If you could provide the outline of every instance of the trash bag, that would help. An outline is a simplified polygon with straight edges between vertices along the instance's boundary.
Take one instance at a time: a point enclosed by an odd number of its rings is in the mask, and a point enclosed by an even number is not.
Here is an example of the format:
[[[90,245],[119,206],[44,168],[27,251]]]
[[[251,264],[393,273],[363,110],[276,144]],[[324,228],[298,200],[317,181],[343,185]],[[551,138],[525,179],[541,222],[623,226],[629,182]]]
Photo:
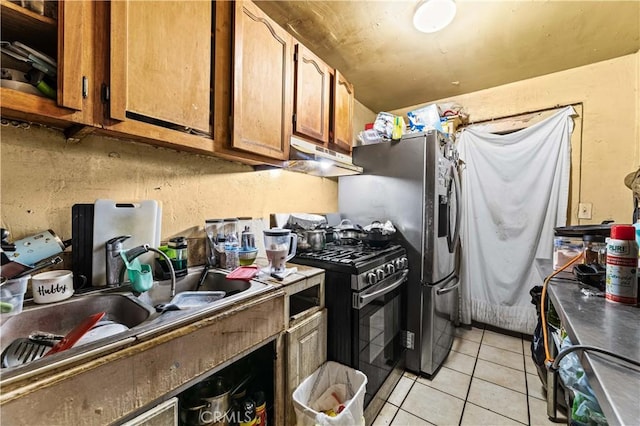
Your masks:
[[[365,374],[357,370],[332,361],[328,361],[322,365],[310,376],[305,379],[295,390],[293,394],[294,409],[298,426],[309,425],[335,426],[340,425],[347,426],[364,425],[364,401],[367,378]]]
[[[571,416],[572,424],[578,425],[601,426],[608,424],[595,396],[580,362],[577,354],[574,352],[567,355],[560,360],[558,373],[565,387],[571,389],[574,395],[571,411]],[[561,349],[569,348],[572,344],[567,336],[562,342]]]

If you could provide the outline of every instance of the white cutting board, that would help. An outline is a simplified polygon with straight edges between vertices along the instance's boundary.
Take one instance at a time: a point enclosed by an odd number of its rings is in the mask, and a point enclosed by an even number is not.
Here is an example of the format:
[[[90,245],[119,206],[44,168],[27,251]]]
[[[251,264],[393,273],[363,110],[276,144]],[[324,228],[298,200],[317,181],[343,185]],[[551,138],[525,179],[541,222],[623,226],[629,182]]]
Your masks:
[[[132,236],[123,242],[123,248],[126,250],[140,245],[147,244],[152,247],[157,248],[160,244],[161,220],[161,209],[156,200],[146,200],[130,203],[131,202],[121,203],[112,200],[100,199],[94,203],[93,247],[92,276],[92,286],[101,286],[106,285],[105,258],[106,254],[105,243],[116,236],[128,235]],[[139,257],[140,262],[152,265],[156,253],[150,252]]]

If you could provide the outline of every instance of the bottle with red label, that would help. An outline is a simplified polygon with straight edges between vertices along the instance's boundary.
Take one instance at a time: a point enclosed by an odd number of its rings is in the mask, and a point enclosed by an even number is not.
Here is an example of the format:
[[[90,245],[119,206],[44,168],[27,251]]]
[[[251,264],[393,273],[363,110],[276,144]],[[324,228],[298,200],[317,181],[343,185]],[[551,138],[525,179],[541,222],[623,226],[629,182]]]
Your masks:
[[[612,301],[632,305],[636,305],[638,300],[638,282],[637,278],[638,258],[638,245],[635,239],[635,228],[631,225],[614,225],[611,229],[611,236],[607,244],[606,269],[606,299]]]

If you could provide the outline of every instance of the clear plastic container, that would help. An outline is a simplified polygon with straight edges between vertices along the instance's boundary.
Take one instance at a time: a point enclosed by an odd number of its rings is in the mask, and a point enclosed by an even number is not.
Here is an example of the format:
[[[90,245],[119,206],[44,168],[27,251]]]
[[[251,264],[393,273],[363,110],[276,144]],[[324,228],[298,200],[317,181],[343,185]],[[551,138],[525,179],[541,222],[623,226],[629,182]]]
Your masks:
[[[583,264],[600,264],[600,253],[604,247],[606,251],[605,237],[597,235],[587,235],[589,234],[583,236]],[[603,266],[605,264],[601,264]]]
[[[8,280],[1,285],[0,290],[0,313],[4,316],[16,315],[22,312],[23,306],[24,294],[26,293],[28,281],[32,277],[28,275],[20,278]]]
[[[554,270],[560,269],[573,258],[583,252],[583,242],[581,238],[563,237],[554,237],[553,266]]]

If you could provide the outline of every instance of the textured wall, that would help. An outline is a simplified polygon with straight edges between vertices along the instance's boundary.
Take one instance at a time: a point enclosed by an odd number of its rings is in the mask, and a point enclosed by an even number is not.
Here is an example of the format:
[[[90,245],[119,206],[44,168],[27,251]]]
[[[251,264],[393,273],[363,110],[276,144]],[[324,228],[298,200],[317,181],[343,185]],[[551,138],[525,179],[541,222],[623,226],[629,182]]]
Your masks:
[[[278,170],[254,172],[251,167],[228,161],[100,136],[90,136],[77,143],[67,143],[60,131],[34,126],[26,130],[9,125],[1,128],[1,186],[0,201],[2,225],[11,231],[11,240],[18,239],[44,229],[52,229],[64,239],[71,238],[71,207],[77,203],[93,203],[96,199],[105,198],[121,201],[153,199],[161,203],[163,212],[162,237],[170,236],[195,226],[202,226],[206,218],[245,216],[268,218],[269,214],[275,212],[337,212],[337,180]]]
[[[640,58],[639,53],[493,88],[435,102],[456,101],[469,113],[471,121],[480,121],[564,105],[579,103],[583,104],[582,128],[576,128],[574,132],[582,132],[582,148],[577,162],[572,162],[573,174],[578,180],[578,191],[572,191],[571,205],[578,206],[577,202],[593,203],[592,220],[581,220],[580,224],[599,223],[607,218],[622,223],[629,223],[632,219],[632,193],[624,184],[624,176],[640,167]],[[393,112],[397,114],[405,114],[416,107],[409,107]],[[571,223],[577,223],[577,206],[570,218]]]

